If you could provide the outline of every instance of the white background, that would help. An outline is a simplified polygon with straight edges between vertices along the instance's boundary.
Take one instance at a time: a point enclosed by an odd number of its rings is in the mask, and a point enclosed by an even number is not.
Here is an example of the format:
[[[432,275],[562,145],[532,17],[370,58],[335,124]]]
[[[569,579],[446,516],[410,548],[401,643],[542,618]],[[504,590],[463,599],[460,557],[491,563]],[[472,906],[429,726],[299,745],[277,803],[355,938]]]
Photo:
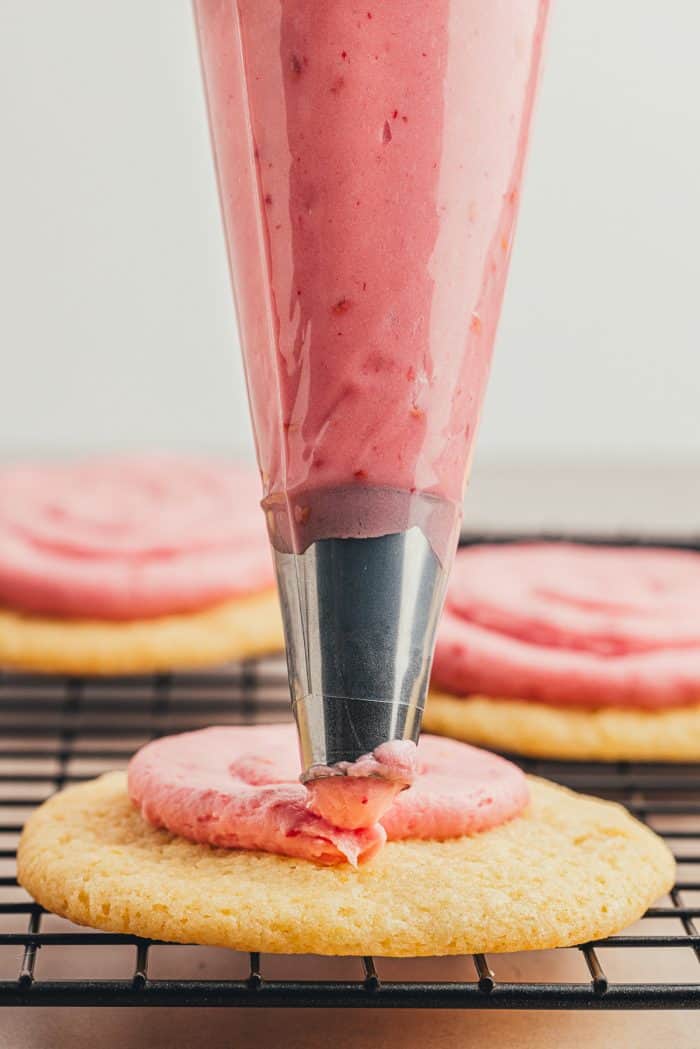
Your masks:
[[[187,0],[0,0],[0,453],[139,445],[249,449],[249,430],[190,13]],[[700,231],[700,4],[693,0],[556,0],[520,230],[479,448],[481,461],[700,462],[700,349],[698,337],[698,242]]]

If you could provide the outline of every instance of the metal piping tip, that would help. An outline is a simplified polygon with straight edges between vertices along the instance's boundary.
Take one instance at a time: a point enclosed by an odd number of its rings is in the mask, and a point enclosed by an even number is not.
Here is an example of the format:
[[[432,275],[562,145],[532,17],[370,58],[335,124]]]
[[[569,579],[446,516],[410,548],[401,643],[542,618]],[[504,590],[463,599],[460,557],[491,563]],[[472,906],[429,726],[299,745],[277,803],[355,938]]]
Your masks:
[[[290,688],[300,743],[303,780],[344,772],[341,763],[352,762],[394,739],[418,740],[430,670],[436,627],[443,603],[447,573],[418,526],[404,532],[368,539],[323,539],[312,544],[303,554],[274,551],[285,631]]]

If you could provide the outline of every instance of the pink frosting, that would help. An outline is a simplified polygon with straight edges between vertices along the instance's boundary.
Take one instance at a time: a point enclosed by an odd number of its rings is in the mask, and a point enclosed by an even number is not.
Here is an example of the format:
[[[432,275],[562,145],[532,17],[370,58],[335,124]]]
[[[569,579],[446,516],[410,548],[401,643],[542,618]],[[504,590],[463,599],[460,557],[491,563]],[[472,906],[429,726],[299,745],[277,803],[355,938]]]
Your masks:
[[[342,862],[363,863],[375,855],[387,839],[443,839],[486,831],[518,815],[528,803],[528,786],[520,769],[498,757],[456,741],[424,736],[418,746],[417,776],[413,785],[396,796],[379,823],[358,827],[338,826],[312,811],[313,800],[298,781],[299,759],[293,724],[246,727],[217,727],[160,739],[148,744],[133,757],[128,770],[129,794],[147,821],[194,841],[221,847],[268,851],[329,864]],[[371,785],[372,779],[350,777],[353,783]]]
[[[458,554],[439,631],[433,670],[433,683],[458,695],[481,694],[494,697],[528,699],[559,705],[660,708],[700,702],[700,556],[694,553],[650,548],[618,548],[565,544],[511,544],[473,547]]]
[[[389,808],[397,795],[414,782],[418,771],[416,746],[412,741],[394,740],[381,745],[371,754],[365,755],[353,763],[341,762],[325,774],[316,770],[317,778],[305,784],[309,793],[308,808],[333,825],[351,829],[369,827],[378,822]]]
[[[250,470],[223,462],[153,455],[63,463],[14,465],[0,469],[0,604],[20,611],[66,617],[91,617],[107,620],[129,620],[199,609],[236,595],[244,595],[273,585],[273,571],[259,505],[259,481]]]

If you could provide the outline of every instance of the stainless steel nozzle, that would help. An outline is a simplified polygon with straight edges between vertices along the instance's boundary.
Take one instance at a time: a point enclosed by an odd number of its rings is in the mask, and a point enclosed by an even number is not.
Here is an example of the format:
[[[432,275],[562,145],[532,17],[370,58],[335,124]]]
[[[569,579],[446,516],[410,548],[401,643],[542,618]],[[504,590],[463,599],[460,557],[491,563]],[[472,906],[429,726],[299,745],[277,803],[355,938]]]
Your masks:
[[[323,539],[312,544],[303,554],[274,551],[286,638],[289,678],[302,758],[302,779],[307,780],[342,761],[352,762],[392,739],[418,739],[432,658],[435,630],[442,606],[447,573],[418,526],[400,533],[368,539]]]

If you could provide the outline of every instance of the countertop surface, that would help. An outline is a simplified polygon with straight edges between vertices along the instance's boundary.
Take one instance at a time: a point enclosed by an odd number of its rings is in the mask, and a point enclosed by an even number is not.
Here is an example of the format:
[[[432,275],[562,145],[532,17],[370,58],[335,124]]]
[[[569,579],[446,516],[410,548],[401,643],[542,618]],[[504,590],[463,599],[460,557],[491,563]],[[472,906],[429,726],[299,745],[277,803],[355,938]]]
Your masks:
[[[676,1049],[698,1049],[698,1014],[674,1012],[632,1013],[459,1012],[290,1010],[65,1009],[27,1008],[0,1011],[0,1049],[93,1049],[97,1046],[124,1049],[264,1049],[283,1046],[287,1049],[365,1049],[369,1046],[444,1049],[479,1045],[479,1049],[567,1049],[571,1046],[598,1049],[620,1046],[649,1049],[672,1043]],[[466,500],[465,526],[469,531],[502,533],[553,532],[605,535],[640,534],[652,537],[685,538],[700,535],[700,467],[661,468],[521,467],[478,468]],[[698,961],[684,950],[683,971],[671,974],[679,979],[699,980]],[[567,966],[567,952],[560,952],[543,963]],[[93,976],[110,963],[96,958]],[[647,978],[662,981],[668,974],[652,973]],[[517,972],[517,955],[506,963]]]
[[[264,1011],[222,1010],[42,1010],[6,1010],[1,1016],[0,1043],[4,1049],[156,1049],[300,1049],[465,1049],[473,1046],[482,1049],[659,1049],[663,1046],[685,1049],[698,1048],[698,1014],[642,1013],[440,1012],[381,1012],[361,1010],[340,1013],[327,1010]]]

